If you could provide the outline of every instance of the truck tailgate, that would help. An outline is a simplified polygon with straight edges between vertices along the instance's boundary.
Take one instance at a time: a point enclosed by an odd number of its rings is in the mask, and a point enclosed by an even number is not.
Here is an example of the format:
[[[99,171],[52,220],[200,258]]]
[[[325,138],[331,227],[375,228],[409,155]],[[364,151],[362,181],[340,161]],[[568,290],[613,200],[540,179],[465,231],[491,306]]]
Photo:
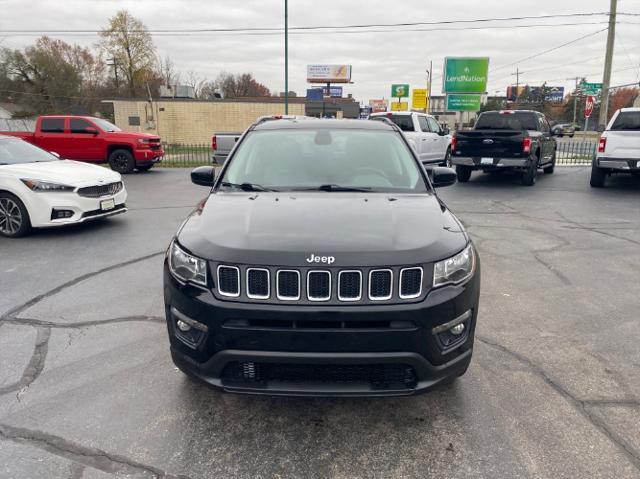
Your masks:
[[[456,156],[484,157],[503,158],[518,156],[522,155],[523,132],[518,130],[474,130],[470,131],[461,131],[456,134],[457,141],[456,150]]]
[[[612,158],[631,159],[640,159],[640,131],[628,131],[610,130],[606,132],[607,143],[604,155],[603,153],[598,155]]]

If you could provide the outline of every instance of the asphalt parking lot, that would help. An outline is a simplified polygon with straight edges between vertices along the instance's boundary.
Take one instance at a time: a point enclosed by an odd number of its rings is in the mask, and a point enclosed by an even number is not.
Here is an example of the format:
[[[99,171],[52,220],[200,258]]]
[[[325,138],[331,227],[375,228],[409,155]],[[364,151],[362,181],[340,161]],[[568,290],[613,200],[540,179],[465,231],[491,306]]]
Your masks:
[[[595,478],[640,478],[640,179],[614,177],[603,190],[590,189],[588,167],[564,167],[551,176],[541,176],[533,188],[522,187],[514,176],[473,174],[471,182],[441,190],[441,196],[466,225],[481,254],[483,281],[474,359],[468,373],[453,384],[419,397],[388,399],[330,399],[250,397],[220,394],[185,377],[171,364],[163,315],[161,271],[164,250],[179,224],[207,190],[190,184],[188,170],[164,169],[126,176],[130,212],[110,220],[63,230],[40,231],[27,238],[0,242],[0,477],[105,478],[120,475],[127,477],[283,477]]]

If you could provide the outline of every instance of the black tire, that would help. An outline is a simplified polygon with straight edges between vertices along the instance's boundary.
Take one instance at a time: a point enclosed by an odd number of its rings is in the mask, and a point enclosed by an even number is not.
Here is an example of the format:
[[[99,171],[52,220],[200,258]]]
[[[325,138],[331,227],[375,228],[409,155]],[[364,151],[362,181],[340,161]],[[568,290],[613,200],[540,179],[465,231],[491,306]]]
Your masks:
[[[135,160],[131,152],[127,150],[123,149],[117,149],[110,154],[108,159],[111,169],[119,173],[123,174],[127,174],[133,172],[135,168]]]
[[[594,163],[592,163],[592,168],[591,172],[590,183],[591,187],[597,188],[601,188],[605,186],[605,182],[607,174],[605,170],[599,167]]]
[[[551,165],[547,166],[544,169],[543,167],[543,172],[546,174],[553,174],[555,169],[557,152],[555,150],[552,159]]]
[[[153,163],[151,164],[140,166],[136,166],[136,169],[140,172],[145,172],[150,170],[154,165]]]
[[[452,166],[451,157],[451,150],[452,149],[448,148],[445,155],[444,160],[440,165],[441,166],[450,168]]]
[[[456,165],[456,170],[457,180],[462,183],[468,182],[471,176],[472,170],[470,167],[463,165]]]
[[[22,201],[11,193],[0,192],[0,236],[15,238],[23,236],[29,233],[32,229],[28,212]]]
[[[522,176],[522,185],[527,186],[533,186],[536,182],[538,170],[538,158],[533,154],[530,159],[530,163],[528,167],[524,172]]]

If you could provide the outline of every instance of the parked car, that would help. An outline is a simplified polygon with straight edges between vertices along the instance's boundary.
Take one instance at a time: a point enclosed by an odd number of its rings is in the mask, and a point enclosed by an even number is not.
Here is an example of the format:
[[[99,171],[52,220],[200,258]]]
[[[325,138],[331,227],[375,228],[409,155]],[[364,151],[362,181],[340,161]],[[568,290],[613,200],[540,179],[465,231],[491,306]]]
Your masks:
[[[434,117],[425,114],[412,112],[399,112],[383,113],[374,113],[369,116],[370,120],[380,120],[385,118],[396,124],[402,131],[407,138],[412,147],[416,150],[420,159],[423,164],[439,164],[443,166],[451,166],[451,137],[448,128],[441,126]]]
[[[457,177],[460,182],[467,182],[474,170],[491,171],[512,170],[521,171],[523,185],[531,186],[535,183],[539,167],[547,174],[554,173],[557,143],[551,134],[549,124],[544,115],[538,112],[525,110],[505,110],[503,111],[490,111],[481,113],[472,129],[457,131],[453,138],[452,147],[452,162],[456,167]]]
[[[556,124],[551,127],[551,132],[553,136],[562,137],[567,136],[573,138],[576,130],[573,124]]]
[[[615,113],[600,138],[595,159],[592,164],[590,183],[592,187],[604,187],[607,175],[621,173],[630,173],[640,178],[640,108],[622,108]]]
[[[127,195],[120,174],[103,167],[69,160],[62,160],[54,155],[18,138],[0,135],[0,235],[8,237],[17,237],[25,235],[33,228],[53,227],[86,222],[123,213],[127,210],[125,203]]]
[[[242,135],[242,132],[236,132],[234,133],[217,133],[212,136],[212,162],[221,165],[226,161],[226,159]]]
[[[34,132],[0,132],[1,134],[19,137],[45,150],[59,154],[62,158],[93,163],[104,163],[108,162],[112,169],[120,173],[131,173],[135,168],[139,171],[147,171],[163,158],[164,153],[160,137],[144,133],[126,132],[109,122],[100,118],[81,116],[41,116],[37,118]]]
[[[407,395],[423,391],[464,374],[471,360],[480,289],[480,266],[476,250],[459,220],[448,210],[433,188],[455,183],[455,173],[451,168],[434,167],[431,181],[399,128],[389,122],[361,120],[262,120],[248,129],[216,178],[213,166],[199,167],[190,174],[194,183],[212,188],[211,193],[180,227],[167,252],[164,273],[164,300],[173,361],[183,371],[221,390],[244,393],[298,395]]]

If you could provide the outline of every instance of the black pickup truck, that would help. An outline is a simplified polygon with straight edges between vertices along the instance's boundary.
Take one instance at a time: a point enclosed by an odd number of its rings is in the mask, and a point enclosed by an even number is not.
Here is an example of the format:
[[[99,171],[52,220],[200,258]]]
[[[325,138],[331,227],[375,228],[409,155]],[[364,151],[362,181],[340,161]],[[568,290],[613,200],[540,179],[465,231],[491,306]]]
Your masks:
[[[511,169],[521,171],[523,185],[530,186],[535,183],[539,167],[547,174],[553,173],[556,160],[556,142],[551,133],[549,123],[543,114],[534,111],[522,110],[485,111],[479,115],[474,129],[457,131],[452,140],[452,162],[455,167],[459,182],[468,182],[473,170],[494,171]]]

